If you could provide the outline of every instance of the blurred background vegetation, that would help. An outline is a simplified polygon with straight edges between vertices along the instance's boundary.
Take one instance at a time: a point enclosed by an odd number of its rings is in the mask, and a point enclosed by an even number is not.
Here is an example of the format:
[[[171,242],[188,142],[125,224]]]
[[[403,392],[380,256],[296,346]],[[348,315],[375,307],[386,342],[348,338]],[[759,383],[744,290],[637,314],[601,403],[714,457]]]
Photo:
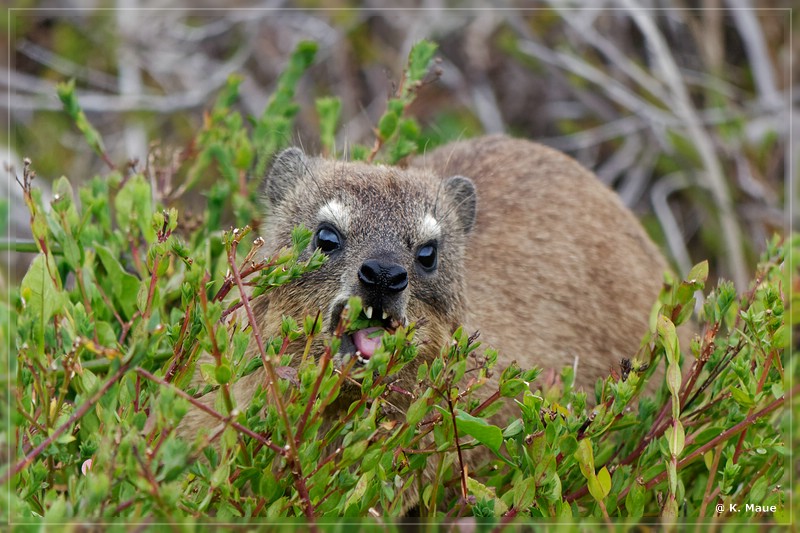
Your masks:
[[[1,58],[11,60],[0,109],[11,126],[0,134],[0,158],[20,171],[22,157],[31,157],[41,188],[65,174],[75,185],[106,169],[106,163],[92,151],[61,108],[54,85],[74,78],[81,107],[102,135],[110,158],[120,169],[129,164],[146,173],[160,202],[181,207],[180,224],[191,224],[191,205],[205,199],[174,195],[193,152],[193,140],[215,98],[231,73],[243,76],[238,107],[245,116],[260,116],[291,51],[301,39],[319,42],[317,59],[298,86],[299,113],[292,142],[315,154],[321,149],[314,99],[330,94],[342,99],[342,119],[335,145],[343,152],[348,144],[374,142],[373,128],[398,84],[411,45],[423,37],[439,43],[438,75],[431,75],[410,111],[423,125],[430,146],[456,138],[499,132],[530,138],[567,152],[597,173],[641,218],[682,275],[700,260],[710,259],[712,275],[731,279],[743,290],[767,238],[791,228],[790,201],[797,198],[797,162],[790,157],[800,148],[798,131],[790,147],[790,116],[797,111],[796,78],[798,55],[791,48],[791,2],[746,0],[563,2],[509,2],[507,9],[454,10],[455,2],[421,1],[418,10],[352,9],[339,1],[263,2],[247,9],[204,10],[175,8],[162,1],[66,2],[26,0],[2,14]],[[3,172],[0,222],[12,240],[30,238],[27,213],[11,173]],[[0,269],[0,290],[19,282],[33,254],[14,254]],[[213,183],[213,171],[203,178]]]

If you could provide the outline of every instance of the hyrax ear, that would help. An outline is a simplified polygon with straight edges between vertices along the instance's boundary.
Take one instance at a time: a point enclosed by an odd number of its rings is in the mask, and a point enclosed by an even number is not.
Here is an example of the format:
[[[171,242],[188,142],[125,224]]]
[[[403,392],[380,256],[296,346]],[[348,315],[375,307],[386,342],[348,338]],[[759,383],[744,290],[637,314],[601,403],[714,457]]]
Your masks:
[[[294,187],[296,183],[303,175],[306,171],[308,164],[308,158],[300,148],[292,147],[282,151],[275,156],[272,162],[271,168],[264,180],[262,187],[265,196],[270,205],[278,205]]]
[[[463,176],[457,175],[447,179],[444,186],[446,193],[452,202],[453,208],[461,223],[463,232],[468,234],[472,229],[476,220],[477,196],[475,186],[472,180]]]

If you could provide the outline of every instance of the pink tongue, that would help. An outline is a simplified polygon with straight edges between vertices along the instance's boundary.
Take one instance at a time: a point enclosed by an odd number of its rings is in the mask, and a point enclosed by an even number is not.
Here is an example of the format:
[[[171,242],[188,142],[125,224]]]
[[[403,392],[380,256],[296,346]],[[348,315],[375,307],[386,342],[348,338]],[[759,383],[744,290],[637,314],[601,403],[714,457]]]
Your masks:
[[[384,328],[378,327],[370,327],[354,332],[352,335],[354,343],[357,349],[365,359],[369,359],[380,345],[382,333],[378,335],[376,332],[380,331],[381,332],[385,331]]]

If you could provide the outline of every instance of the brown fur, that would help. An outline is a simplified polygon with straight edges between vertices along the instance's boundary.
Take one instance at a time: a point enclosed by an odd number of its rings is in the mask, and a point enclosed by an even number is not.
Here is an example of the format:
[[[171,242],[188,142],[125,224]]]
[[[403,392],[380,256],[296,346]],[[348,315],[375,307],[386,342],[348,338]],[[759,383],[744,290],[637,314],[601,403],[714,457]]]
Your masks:
[[[426,166],[439,175],[463,174],[474,180],[478,194],[477,222],[469,243],[465,265],[468,308],[466,323],[469,330],[480,330],[482,340],[500,351],[500,368],[516,359],[524,369],[535,365],[556,370],[577,362],[576,385],[591,391],[595,381],[617,366],[622,357],[633,357],[646,330],[649,314],[662,285],[666,262],[639,223],[614,192],[607,188],[590,172],[564,154],[544,146],[503,136],[494,136],[447,145],[415,161],[413,166]]]
[[[524,369],[535,366],[556,369],[577,363],[576,385],[589,389],[624,357],[634,357],[647,326],[647,320],[661,286],[666,263],[631,212],[596,177],[572,159],[552,149],[527,141],[497,135],[449,144],[413,161],[409,169],[311,159],[295,149],[279,154],[266,181],[265,253],[269,255],[290,244],[291,228],[300,223],[316,231],[321,206],[334,198],[349,216],[337,221],[344,235],[343,250],[315,272],[254,302],[263,338],[278,334],[282,316],[303,317],[321,312],[328,336],[335,326],[335,304],[352,295],[364,295],[356,272],[365,260],[374,257],[388,258],[408,270],[408,287],[386,305],[395,315],[419,322],[420,355],[399,378],[399,387],[413,391],[417,365],[435,357],[458,325],[465,324],[468,332],[480,331],[482,342],[499,349],[498,370],[484,389],[486,396],[496,389],[500,371],[515,359]],[[415,252],[426,236],[422,228],[426,214],[435,217],[441,229],[438,271],[426,277],[415,264]],[[261,369],[232,386],[238,405],[248,403],[257,384],[264,383],[265,373]],[[200,411],[191,411],[179,429],[185,436],[215,424]],[[358,395],[353,389],[328,415],[333,420]],[[403,412],[410,400],[399,393],[388,399]],[[322,341],[312,347],[314,357],[322,355]],[[213,402],[213,394],[203,400]]]

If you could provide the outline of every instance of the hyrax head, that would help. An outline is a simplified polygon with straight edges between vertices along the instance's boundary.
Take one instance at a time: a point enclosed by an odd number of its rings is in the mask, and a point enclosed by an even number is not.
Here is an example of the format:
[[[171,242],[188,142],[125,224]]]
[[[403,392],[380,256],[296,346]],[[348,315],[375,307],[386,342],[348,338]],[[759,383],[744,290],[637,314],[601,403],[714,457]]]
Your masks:
[[[261,232],[266,242],[266,253],[271,254],[291,244],[291,233],[294,226],[303,225],[313,231],[313,240],[300,259],[306,258],[318,247],[327,257],[327,261],[317,270],[306,274],[295,282],[278,288],[271,295],[262,326],[274,335],[283,315],[299,319],[321,313],[324,331],[329,335],[335,331],[346,303],[351,296],[362,298],[364,318],[371,319],[372,327],[346,335],[342,340],[339,361],[345,356],[356,356],[361,364],[365,363],[379,346],[381,329],[391,331],[401,324],[416,323],[420,356],[427,360],[435,356],[454,330],[464,319],[465,247],[475,220],[476,198],[473,182],[461,176],[439,177],[425,171],[327,160],[309,157],[297,148],[289,148],[276,157],[263,186],[266,214]],[[418,362],[407,366],[407,373],[415,375]],[[314,355],[320,357],[323,347],[316,346]]]

